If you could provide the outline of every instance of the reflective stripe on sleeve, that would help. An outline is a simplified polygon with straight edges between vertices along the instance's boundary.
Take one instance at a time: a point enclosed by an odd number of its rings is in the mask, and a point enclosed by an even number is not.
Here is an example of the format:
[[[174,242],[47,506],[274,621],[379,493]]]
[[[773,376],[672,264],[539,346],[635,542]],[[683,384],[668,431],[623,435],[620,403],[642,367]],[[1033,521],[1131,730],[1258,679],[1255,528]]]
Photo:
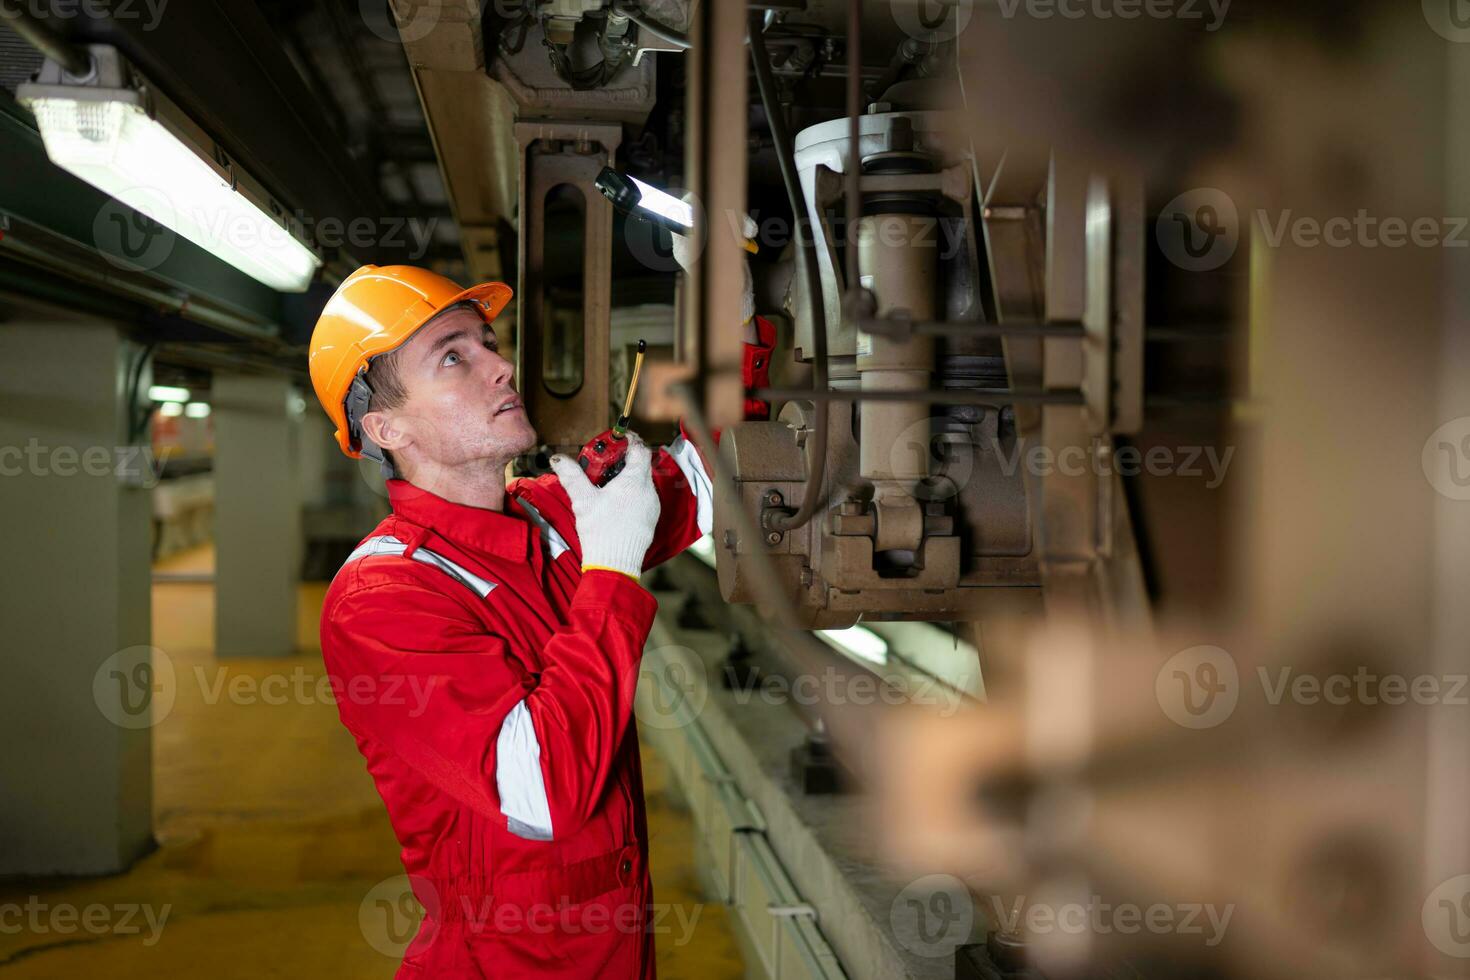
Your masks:
[[[688,483],[696,499],[697,505],[697,523],[701,534],[711,534],[713,523],[713,485],[696,447],[681,435],[665,449],[673,459]]]
[[[503,721],[497,741],[496,784],[501,803],[501,809],[507,818],[510,832],[524,839],[548,841],[552,839],[552,827],[548,800],[540,764],[540,749],[531,716],[523,700],[515,706]]]

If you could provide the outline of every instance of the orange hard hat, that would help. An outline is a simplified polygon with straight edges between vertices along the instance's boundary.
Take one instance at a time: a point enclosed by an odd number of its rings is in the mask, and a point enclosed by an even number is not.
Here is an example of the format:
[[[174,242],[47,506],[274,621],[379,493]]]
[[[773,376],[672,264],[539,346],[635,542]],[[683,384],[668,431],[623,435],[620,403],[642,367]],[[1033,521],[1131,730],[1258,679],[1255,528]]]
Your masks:
[[[457,303],[472,302],[487,323],[492,322],[512,299],[513,289],[502,282],[489,282],[465,290],[444,276],[417,267],[364,265],[346,278],[329,300],[315,326],[310,342],[309,372],[316,395],[336,428],[336,439],[343,452],[354,458],[362,456],[362,444],[348,418],[347,402],[355,383],[373,357],[396,349],[437,314]]]

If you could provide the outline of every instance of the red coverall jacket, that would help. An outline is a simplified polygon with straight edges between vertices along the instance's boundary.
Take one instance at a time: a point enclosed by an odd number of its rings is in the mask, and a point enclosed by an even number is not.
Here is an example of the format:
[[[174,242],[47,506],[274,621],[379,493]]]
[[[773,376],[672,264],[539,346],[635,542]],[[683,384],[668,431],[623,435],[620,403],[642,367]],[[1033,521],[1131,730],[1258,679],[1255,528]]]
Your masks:
[[[642,777],[632,706],[642,652],[656,609],[656,600],[630,577],[606,570],[581,571],[580,547],[569,499],[554,476],[510,482],[504,513],[454,504],[398,479],[387,483],[393,511],[354,552],[327,591],[321,626],[323,655],[343,722],[355,738],[389,813],[413,891],[427,913],[397,972],[397,978],[653,978],[655,974]],[[711,527],[712,487],[693,445],[682,438],[654,455],[653,476],[663,509],[644,567],[651,567],[681,552]],[[747,384],[764,384],[764,364],[749,372],[754,355],[746,353]],[[761,361],[769,361],[770,325],[761,320]]]

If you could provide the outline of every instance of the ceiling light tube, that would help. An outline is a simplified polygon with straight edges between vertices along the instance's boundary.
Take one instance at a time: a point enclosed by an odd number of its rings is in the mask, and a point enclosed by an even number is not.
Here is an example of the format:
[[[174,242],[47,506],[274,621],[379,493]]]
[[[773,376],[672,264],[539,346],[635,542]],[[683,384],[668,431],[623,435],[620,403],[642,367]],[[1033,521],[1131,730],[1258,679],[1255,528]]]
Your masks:
[[[851,657],[880,665],[887,664],[889,648],[885,639],[867,627],[855,626],[845,629],[831,629],[815,631],[825,642]]]
[[[169,402],[186,403],[190,401],[191,393],[187,388],[161,385],[152,385],[148,390],[148,396],[151,401],[169,403]]]
[[[15,97],[32,111],[52,162],[272,288],[285,292],[303,292],[323,263],[296,220],[252,178],[239,170],[216,142],[122,58],[114,47],[91,45],[92,71],[82,79],[68,74],[55,62],[47,61],[34,82],[20,85]]]

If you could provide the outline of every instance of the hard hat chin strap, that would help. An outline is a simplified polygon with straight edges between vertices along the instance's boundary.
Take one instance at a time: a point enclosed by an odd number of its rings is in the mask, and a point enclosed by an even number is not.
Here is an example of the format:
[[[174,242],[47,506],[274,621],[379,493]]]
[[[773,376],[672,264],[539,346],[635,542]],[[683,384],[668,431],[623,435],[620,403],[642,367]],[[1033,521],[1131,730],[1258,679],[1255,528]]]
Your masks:
[[[397,478],[396,470],[386,454],[366,435],[361,426],[361,420],[369,408],[374,393],[360,372],[354,379],[344,403],[349,437],[358,447],[363,456],[379,462],[384,480]]]

